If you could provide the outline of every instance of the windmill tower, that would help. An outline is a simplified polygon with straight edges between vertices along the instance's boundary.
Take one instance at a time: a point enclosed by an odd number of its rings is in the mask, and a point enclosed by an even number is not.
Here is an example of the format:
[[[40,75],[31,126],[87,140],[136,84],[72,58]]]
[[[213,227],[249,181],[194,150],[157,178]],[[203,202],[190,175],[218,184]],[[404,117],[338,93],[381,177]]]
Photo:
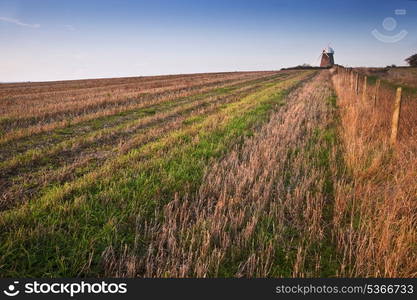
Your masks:
[[[321,56],[321,60],[320,67],[332,67],[334,64],[334,49],[330,47],[326,47],[328,48],[323,49]]]

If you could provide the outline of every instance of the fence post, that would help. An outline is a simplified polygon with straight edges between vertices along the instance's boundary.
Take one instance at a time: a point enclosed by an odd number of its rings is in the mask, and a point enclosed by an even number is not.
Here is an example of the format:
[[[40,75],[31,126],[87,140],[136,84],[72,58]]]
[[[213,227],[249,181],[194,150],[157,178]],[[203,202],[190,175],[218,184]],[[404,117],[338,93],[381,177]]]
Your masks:
[[[394,106],[394,110],[392,120],[391,136],[390,141],[391,145],[394,145],[397,141],[399,123],[401,106],[402,90],[400,86],[398,89],[397,87],[396,97]]]
[[[359,73],[356,73],[355,90],[356,94],[360,93],[359,92]]]
[[[373,98],[373,102],[374,106],[376,106],[377,100],[377,99],[379,96],[379,92],[381,81],[379,78],[376,83],[375,93]]]
[[[362,96],[362,102],[366,102],[367,98],[367,76],[365,76],[364,79],[363,87]]]

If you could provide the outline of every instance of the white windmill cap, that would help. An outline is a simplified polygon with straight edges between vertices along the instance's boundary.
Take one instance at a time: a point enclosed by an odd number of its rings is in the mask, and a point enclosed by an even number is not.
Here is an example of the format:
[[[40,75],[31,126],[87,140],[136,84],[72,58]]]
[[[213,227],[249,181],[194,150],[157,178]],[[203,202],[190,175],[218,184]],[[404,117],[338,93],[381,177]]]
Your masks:
[[[329,46],[329,48],[328,46],[325,50],[326,53],[330,53],[334,54],[335,53],[334,49]]]

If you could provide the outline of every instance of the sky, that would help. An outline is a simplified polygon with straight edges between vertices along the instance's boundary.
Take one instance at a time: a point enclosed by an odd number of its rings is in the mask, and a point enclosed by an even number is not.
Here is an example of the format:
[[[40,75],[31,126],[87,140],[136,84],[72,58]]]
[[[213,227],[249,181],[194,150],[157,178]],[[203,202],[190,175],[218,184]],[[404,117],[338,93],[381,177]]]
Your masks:
[[[336,0],[330,1],[308,0],[188,0],[144,0],[0,0],[0,82],[37,81],[190,73],[255,70],[273,70],[305,63],[312,65],[319,65],[319,56],[323,48],[329,45],[335,49],[335,63],[347,66],[368,66],[405,65],[404,59],[417,52],[417,0]]]

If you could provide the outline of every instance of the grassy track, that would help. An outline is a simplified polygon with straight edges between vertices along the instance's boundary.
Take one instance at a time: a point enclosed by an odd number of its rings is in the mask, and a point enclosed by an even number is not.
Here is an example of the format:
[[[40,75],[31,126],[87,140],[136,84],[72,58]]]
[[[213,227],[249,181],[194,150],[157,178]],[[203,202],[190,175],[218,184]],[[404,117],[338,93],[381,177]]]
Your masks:
[[[236,86],[236,97],[219,105],[212,103],[212,107],[194,115],[186,115],[177,126],[158,135],[153,140],[134,143],[124,151],[102,163],[79,178],[53,187],[46,186],[40,193],[40,198],[32,200],[18,207],[1,213],[0,222],[2,229],[0,236],[0,264],[3,276],[90,276],[104,274],[104,261],[102,257],[110,247],[118,250],[125,245],[137,245],[139,252],[145,252],[145,241],[135,234],[138,232],[137,223],[142,225],[162,217],[162,207],[173,197],[174,193],[181,193],[186,190],[196,190],[200,184],[205,169],[213,159],[221,157],[234,144],[244,136],[251,135],[257,126],[267,120],[270,112],[280,106],[288,90],[312,75],[311,72],[294,72],[286,78],[270,78],[262,82],[252,83],[254,89],[241,90]],[[132,125],[128,122],[114,126],[121,132]],[[133,135],[126,135],[126,142],[138,134],[147,134],[133,131]],[[225,89],[215,92],[227,95],[235,91]],[[94,148],[94,137],[88,147]],[[7,162],[2,167],[7,168]]]
[[[244,143],[237,145],[221,160],[210,166],[197,193],[182,197],[178,196],[165,206],[162,221],[157,221],[137,230],[137,234],[147,243],[146,252],[142,254],[140,245],[131,252],[116,255],[110,248],[107,254],[108,274],[120,276],[173,277],[246,277],[335,276],[339,267],[337,253],[332,237],[333,181],[339,161],[333,156],[336,142],[334,117],[335,111],[333,94],[329,74],[325,71],[312,81],[290,93],[286,98],[286,105],[273,114],[269,122],[252,136],[247,136]]]

